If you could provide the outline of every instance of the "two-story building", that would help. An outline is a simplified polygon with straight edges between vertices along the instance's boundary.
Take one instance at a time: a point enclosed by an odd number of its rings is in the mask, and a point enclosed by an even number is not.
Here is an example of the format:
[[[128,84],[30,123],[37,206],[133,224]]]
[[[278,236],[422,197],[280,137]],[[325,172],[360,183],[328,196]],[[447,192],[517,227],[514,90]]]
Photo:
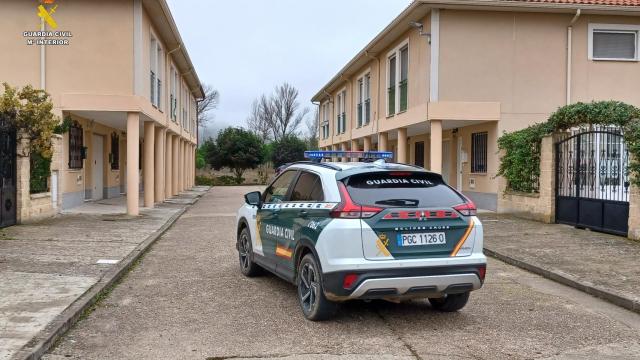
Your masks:
[[[128,214],[135,215],[139,212],[139,197],[142,190],[144,207],[149,207],[192,186],[195,178],[195,155],[197,138],[196,103],[204,96],[202,87],[170,11],[165,0],[110,0],[104,1],[58,0],[35,1],[11,0],[2,2],[2,19],[0,26],[3,54],[0,58],[0,81],[16,86],[32,85],[47,91],[52,96],[55,114],[71,121],[69,129],[63,134],[51,167],[52,173],[45,199],[57,210],[75,207],[87,201],[126,195]],[[32,217],[27,206],[29,193],[22,195],[18,181],[18,221]],[[43,198],[32,194],[32,200]],[[20,196],[27,196],[27,200],[21,201]]]
[[[640,2],[629,0],[415,0],[335,75],[312,99],[320,108],[320,148],[327,150],[392,150],[397,161],[419,165],[442,174],[446,181],[469,196],[482,208],[496,210],[497,202],[499,161],[497,139],[504,132],[523,128],[534,123],[543,122],[559,107],[569,103],[614,99],[640,106],[640,56],[639,52]]]

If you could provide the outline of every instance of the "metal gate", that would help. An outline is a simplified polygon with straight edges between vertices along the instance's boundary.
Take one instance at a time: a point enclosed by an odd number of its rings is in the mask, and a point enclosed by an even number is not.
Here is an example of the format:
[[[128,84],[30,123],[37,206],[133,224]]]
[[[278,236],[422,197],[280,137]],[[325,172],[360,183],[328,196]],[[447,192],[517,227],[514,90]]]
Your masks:
[[[556,222],[625,236],[628,232],[629,202],[629,155],[620,128],[603,128],[575,130],[565,138],[556,143]]]
[[[0,228],[16,224],[16,131],[11,127],[8,116],[0,114]]]

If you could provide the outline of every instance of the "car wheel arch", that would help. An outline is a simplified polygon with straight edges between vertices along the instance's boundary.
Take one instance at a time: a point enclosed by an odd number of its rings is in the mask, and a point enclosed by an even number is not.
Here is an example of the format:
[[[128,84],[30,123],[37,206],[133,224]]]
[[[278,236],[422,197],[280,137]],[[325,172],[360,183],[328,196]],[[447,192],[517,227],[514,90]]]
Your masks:
[[[294,254],[294,281],[296,281],[298,274],[298,266],[303,257],[307,254],[311,253],[317,261],[319,267],[322,272],[320,261],[314,245],[312,241],[307,238],[301,238],[296,246]]]

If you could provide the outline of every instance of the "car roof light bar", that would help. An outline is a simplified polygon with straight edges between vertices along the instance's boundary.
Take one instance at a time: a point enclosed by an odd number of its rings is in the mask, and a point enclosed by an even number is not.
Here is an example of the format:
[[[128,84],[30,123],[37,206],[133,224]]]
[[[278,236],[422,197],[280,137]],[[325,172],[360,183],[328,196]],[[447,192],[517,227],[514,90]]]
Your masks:
[[[393,159],[393,153],[388,151],[338,151],[330,150],[326,151],[316,150],[311,151],[304,151],[304,157],[308,159],[320,160],[335,157],[357,158],[360,159]]]

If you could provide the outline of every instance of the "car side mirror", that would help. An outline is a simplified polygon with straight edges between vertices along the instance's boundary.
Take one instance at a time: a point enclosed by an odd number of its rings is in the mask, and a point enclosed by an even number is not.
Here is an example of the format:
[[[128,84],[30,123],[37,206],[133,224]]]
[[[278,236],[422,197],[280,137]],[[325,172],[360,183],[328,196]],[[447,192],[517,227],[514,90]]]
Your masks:
[[[261,193],[258,191],[253,191],[255,192],[251,192],[244,195],[245,201],[248,205],[257,206],[259,207],[261,204]]]

